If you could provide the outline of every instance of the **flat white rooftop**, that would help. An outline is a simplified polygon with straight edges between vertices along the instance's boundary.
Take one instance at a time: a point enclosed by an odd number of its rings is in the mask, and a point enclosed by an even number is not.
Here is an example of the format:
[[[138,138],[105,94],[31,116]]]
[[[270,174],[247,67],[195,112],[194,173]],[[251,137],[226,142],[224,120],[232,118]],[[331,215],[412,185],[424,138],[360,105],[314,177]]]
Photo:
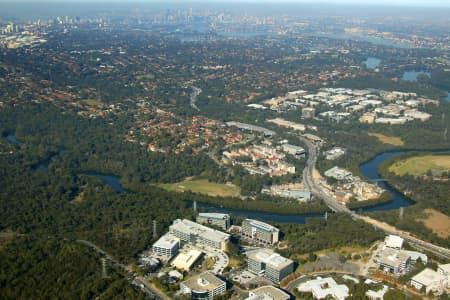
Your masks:
[[[271,286],[263,286],[250,291],[249,296],[246,300],[288,300],[290,299],[290,295],[283,291],[275,287]]]
[[[429,286],[437,282],[445,281],[448,278],[444,275],[440,274],[432,269],[426,268],[421,272],[414,276],[411,280],[419,283],[425,286]]]
[[[293,263],[293,261],[280,255],[280,254],[276,253],[272,250],[268,249],[261,249],[254,252],[253,252],[248,255],[250,259],[260,262],[264,263],[269,266],[273,269],[280,270]]]
[[[172,262],[171,265],[178,269],[182,269],[186,271],[189,271],[192,267],[192,266],[199,258],[202,254],[202,252],[198,250],[194,249],[190,250],[186,253],[179,253]]]
[[[248,221],[251,226],[261,229],[265,231],[272,232],[279,232],[279,229],[271,225],[257,220],[251,219],[246,219],[246,221]]]
[[[398,236],[394,235],[390,235],[385,238],[385,243],[386,247],[397,249],[401,249],[403,245],[404,239]]]
[[[181,241],[176,237],[175,237],[170,234],[166,234],[162,236],[153,244],[153,247],[155,247],[167,249],[171,249],[177,245]]]
[[[205,218],[216,219],[221,220],[228,219],[231,217],[227,214],[219,213],[199,213],[199,216]]]
[[[205,237],[210,240],[216,242],[223,242],[229,240],[229,234],[216,230],[210,228],[189,220],[185,219],[181,220],[182,219],[176,219],[170,227],[170,228],[188,234],[192,234]]]

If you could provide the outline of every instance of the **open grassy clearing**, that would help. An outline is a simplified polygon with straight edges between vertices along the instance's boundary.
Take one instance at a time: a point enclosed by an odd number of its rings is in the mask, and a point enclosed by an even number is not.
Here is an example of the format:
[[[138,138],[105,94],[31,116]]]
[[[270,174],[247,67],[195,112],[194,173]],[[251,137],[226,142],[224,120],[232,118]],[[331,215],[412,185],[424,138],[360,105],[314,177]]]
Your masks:
[[[425,209],[424,213],[425,212],[427,216],[425,219],[419,219],[425,226],[431,230],[438,236],[444,239],[446,239],[450,237],[450,217],[436,210],[432,209]]]
[[[86,100],[82,100],[81,102],[86,105],[97,108],[102,108],[106,105],[104,103],[99,100],[93,99],[88,99]]]
[[[149,73],[149,74],[140,75],[136,76],[136,79],[140,81],[145,80],[152,80],[156,77],[154,75]]]
[[[205,179],[198,179],[200,180],[184,181],[179,183],[169,184],[164,184],[158,185],[162,188],[169,191],[174,191],[178,192],[191,191],[197,193],[206,194],[210,196],[235,197],[240,196],[240,188],[234,185],[213,183]]]
[[[433,170],[447,171],[450,170],[450,155],[423,155],[421,156],[417,156],[398,161],[394,163],[389,167],[389,171],[401,176],[408,174],[418,176],[426,174],[428,171]]]
[[[370,133],[367,134],[370,136],[375,137],[381,142],[385,144],[389,144],[395,146],[403,146],[404,144],[403,140],[401,138],[397,137],[382,135],[384,134],[370,132]]]

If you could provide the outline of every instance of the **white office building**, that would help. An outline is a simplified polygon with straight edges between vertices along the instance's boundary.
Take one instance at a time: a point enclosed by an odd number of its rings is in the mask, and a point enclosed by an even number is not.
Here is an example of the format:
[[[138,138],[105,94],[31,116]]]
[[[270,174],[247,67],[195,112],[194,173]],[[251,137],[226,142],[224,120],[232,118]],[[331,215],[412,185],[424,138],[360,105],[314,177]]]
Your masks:
[[[191,299],[212,300],[216,296],[226,293],[226,283],[222,280],[217,277],[211,272],[204,272],[185,281],[180,284],[180,290],[182,294],[189,294],[191,297]]]
[[[440,264],[442,265],[438,265],[438,270],[437,268],[438,273],[442,275],[447,276],[447,287],[450,288],[450,264]]]
[[[174,256],[176,255],[180,246],[180,239],[170,234],[166,234],[161,237],[153,244],[152,249],[153,253],[166,259],[169,260]]]
[[[264,286],[257,288],[249,292],[249,297],[244,300],[288,300],[290,299],[290,295],[280,289],[277,288],[273,286]]]
[[[199,214],[196,219],[197,223],[203,224],[206,225],[212,225],[217,226],[223,229],[223,230],[227,230],[230,226],[230,215],[226,214],[218,213],[199,213]]]
[[[338,300],[343,300],[349,297],[349,290],[347,286],[343,284],[337,284],[335,280],[331,277],[325,278],[317,277],[316,279],[308,281],[299,285],[297,289],[299,292],[306,293],[311,293],[315,299],[327,299],[327,297],[331,297]]]
[[[279,229],[273,226],[266,223],[251,219],[247,219],[242,222],[242,236],[244,239],[248,239],[253,241],[259,244],[266,245],[272,245],[278,242],[279,238]]]
[[[182,242],[186,243],[197,244],[208,246],[217,249],[225,250],[230,237],[228,234],[222,232],[185,219],[176,219],[173,223],[169,228],[169,233],[179,238]]]
[[[277,253],[270,249],[261,249],[255,251],[248,254],[248,270],[253,273],[266,278],[273,282],[278,284],[286,277],[294,272],[294,265],[293,261],[287,258],[283,257]]]
[[[447,276],[440,274],[432,269],[426,268],[421,272],[416,275],[411,279],[410,284],[419,291],[423,291],[426,295],[430,292],[441,294],[446,289],[447,285]]]

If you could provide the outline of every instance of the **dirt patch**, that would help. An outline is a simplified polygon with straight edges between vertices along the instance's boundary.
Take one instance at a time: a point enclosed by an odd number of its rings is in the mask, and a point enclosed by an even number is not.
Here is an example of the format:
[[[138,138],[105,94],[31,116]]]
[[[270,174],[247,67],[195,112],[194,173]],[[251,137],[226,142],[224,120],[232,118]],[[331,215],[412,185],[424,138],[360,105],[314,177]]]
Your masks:
[[[446,239],[450,237],[450,217],[440,212],[433,209],[425,209],[424,213],[428,216],[424,219],[419,219],[425,226],[431,230],[438,236],[444,239]]]
[[[376,133],[371,133],[373,132],[367,134],[370,136],[375,137],[381,142],[385,144],[388,144],[396,146],[403,146],[404,144],[403,140],[401,138],[397,137],[387,136],[382,134]]]
[[[4,232],[0,232],[0,250],[4,248],[7,244],[16,238],[21,236],[23,235],[10,231],[2,231]]]
[[[81,192],[69,203],[74,204],[78,204],[83,202],[85,197],[85,192]]]

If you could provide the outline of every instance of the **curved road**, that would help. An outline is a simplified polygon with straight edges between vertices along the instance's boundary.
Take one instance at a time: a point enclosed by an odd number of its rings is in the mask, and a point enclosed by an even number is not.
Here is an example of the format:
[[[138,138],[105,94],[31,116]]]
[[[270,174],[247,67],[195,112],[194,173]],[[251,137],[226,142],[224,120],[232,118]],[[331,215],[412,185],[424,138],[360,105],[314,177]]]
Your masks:
[[[308,149],[308,157],[305,168],[303,172],[303,183],[305,187],[309,189],[312,194],[319,198],[323,199],[326,205],[335,212],[344,212],[350,214],[353,219],[360,219],[389,234],[394,234],[399,236],[406,240],[413,246],[421,250],[427,251],[445,259],[450,259],[450,250],[433,244],[414,237],[408,232],[402,231],[392,226],[366,216],[360,216],[335,200],[333,194],[328,189],[324,187],[324,183],[317,180],[314,176],[314,174],[319,174],[315,167],[319,148],[306,138],[299,136],[300,140],[305,143]]]

